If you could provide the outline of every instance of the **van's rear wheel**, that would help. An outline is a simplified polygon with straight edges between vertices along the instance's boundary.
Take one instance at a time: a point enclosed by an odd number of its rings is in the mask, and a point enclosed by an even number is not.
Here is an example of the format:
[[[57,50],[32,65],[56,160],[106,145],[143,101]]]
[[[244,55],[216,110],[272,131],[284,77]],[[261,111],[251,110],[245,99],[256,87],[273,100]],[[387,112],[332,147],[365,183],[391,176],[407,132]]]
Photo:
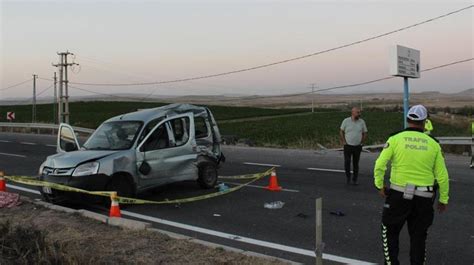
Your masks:
[[[217,182],[218,176],[217,169],[216,165],[209,163],[208,163],[201,165],[199,168],[199,172],[198,183],[202,188],[207,189],[214,188]]]

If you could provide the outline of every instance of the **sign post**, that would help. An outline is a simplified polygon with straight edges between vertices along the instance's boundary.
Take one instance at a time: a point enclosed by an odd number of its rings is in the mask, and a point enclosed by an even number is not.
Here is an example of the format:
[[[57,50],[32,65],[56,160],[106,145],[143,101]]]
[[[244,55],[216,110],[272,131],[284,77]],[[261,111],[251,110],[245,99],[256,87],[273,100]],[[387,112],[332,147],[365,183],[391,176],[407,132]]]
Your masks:
[[[404,127],[407,128],[406,116],[407,116],[409,105],[409,85],[408,78],[420,78],[420,51],[410,48],[398,45],[391,47],[390,54],[390,74],[394,76],[399,76],[404,78],[404,95],[403,99],[404,111]]]
[[[409,105],[409,86],[408,77],[404,77],[404,96],[403,100],[404,114],[404,128],[407,128],[407,122],[406,118],[408,113]]]

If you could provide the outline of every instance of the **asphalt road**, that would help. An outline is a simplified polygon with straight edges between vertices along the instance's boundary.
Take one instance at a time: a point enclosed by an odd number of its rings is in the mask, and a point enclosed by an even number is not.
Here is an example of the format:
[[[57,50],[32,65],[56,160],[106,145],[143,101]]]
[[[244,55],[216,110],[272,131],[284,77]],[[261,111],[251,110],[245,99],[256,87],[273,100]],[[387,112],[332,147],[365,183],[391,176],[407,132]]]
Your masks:
[[[281,192],[270,192],[260,187],[268,185],[268,177],[234,193],[216,198],[187,204],[154,206],[150,205],[130,206],[124,212],[137,218],[147,218],[158,228],[193,236],[205,240],[313,265],[315,260],[310,256],[314,249],[315,219],[315,198],[323,197],[323,240],[325,244],[324,253],[328,264],[338,264],[345,261],[351,263],[363,262],[380,263],[382,259],[380,232],[380,223],[383,200],[379,198],[372,183],[372,166],[378,154],[362,153],[360,186],[347,186],[342,168],[342,154],[338,152],[317,153],[310,151],[236,147],[225,146],[224,151],[228,160],[220,170],[220,175],[234,175],[264,171],[270,166],[277,166],[278,180],[285,190]],[[469,158],[448,155],[446,159],[451,178],[450,204],[447,213],[440,215],[436,213],[434,223],[429,232],[427,251],[427,264],[474,264],[474,199],[470,196],[474,186],[474,171],[468,168]],[[39,166],[47,155],[55,153],[55,138],[51,136],[0,133],[0,170],[4,170],[8,175],[36,175]],[[183,182],[165,186],[139,196],[146,199],[157,200],[187,197],[208,192],[199,189],[194,182]],[[408,264],[408,238],[406,229],[402,232],[400,257],[402,264]],[[284,207],[276,210],[264,209],[264,202],[285,201]],[[332,216],[331,211],[342,211],[346,216]]]

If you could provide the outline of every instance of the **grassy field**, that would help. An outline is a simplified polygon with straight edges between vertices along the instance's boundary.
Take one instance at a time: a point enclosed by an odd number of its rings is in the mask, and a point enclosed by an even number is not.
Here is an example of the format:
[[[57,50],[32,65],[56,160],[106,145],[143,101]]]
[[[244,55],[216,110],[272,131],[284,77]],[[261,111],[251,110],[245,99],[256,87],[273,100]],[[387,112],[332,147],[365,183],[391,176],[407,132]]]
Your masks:
[[[90,128],[95,128],[106,119],[125,113],[136,111],[138,109],[151,108],[166,105],[162,103],[119,102],[74,102],[70,104],[70,110],[71,114],[70,119],[71,124],[76,126]],[[266,116],[283,115],[310,111],[307,109],[269,109],[246,107],[209,106],[217,120],[226,120]],[[19,105],[17,106],[0,106],[0,121],[6,122],[6,111],[14,111],[16,115],[16,122],[31,122],[32,114],[32,105]],[[37,122],[52,123],[53,119],[53,108],[52,104],[41,104],[37,106]]]
[[[318,148],[318,143],[328,147],[335,147],[340,146],[338,133],[340,124],[344,118],[348,117],[348,112],[332,112],[328,113],[316,113],[303,116],[285,117],[278,117],[271,119],[252,122],[246,122],[226,123],[219,126],[222,133],[252,140],[259,146],[300,148],[307,149],[313,149]],[[385,112],[379,111],[377,112],[363,112],[363,118],[366,122],[369,132],[368,144],[374,144],[383,143],[390,134],[399,130],[403,127],[402,113]],[[435,128],[434,135],[445,136],[456,136],[469,135],[469,128],[461,128],[433,121]]]
[[[316,110],[321,112],[312,114],[306,109],[269,109],[245,107],[210,106],[212,111],[218,121],[222,134],[235,136],[241,139],[249,139],[259,146],[302,148],[309,149],[318,148],[318,143],[328,147],[339,147],[338,132],[341,121],[350,114],[346,112],[324,109]],[[162,106],[164,104],[158,103],[114,102],[75,102],[70,104],[71,112],[71,125],[89,128],[96,128],[100,123],[109,118],[120,114],[134,111],[138,109]],[[390,134],[401,129],[403,125],[401,113],[377,111],[363,111],[363,118],[366,122],[369,130],[368,144],[383,143]],[[435,131],[434,136],[469,136],[470,132],[465,124],[449,124],[443,120],[434,120]],[[0,106],[0,121],[5,121],[5,115],[7,111],[14,111],[18,122],[31,122],[31,104],[21,106]],[[38,122],[51,123],[53,118],[52,104],[37,105]],[[268,116],[275,116],[271,118],[229,122],[221,122],[233,120]],[[300,114],[301,115],[288,116],[290,114]],[[305,111],[308,115],[302,115]]]

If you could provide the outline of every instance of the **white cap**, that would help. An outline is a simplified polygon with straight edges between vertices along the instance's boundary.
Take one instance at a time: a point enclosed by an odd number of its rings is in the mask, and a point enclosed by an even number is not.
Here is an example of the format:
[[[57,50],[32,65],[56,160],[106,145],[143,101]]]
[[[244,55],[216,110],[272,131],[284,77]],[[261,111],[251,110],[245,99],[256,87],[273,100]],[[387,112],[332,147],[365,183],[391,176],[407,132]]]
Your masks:
[[[407,118],[410,120],[417,121],[422,121],[427,119],[427,109],[422,105],[415,105],[410,108],[407,114]]]

